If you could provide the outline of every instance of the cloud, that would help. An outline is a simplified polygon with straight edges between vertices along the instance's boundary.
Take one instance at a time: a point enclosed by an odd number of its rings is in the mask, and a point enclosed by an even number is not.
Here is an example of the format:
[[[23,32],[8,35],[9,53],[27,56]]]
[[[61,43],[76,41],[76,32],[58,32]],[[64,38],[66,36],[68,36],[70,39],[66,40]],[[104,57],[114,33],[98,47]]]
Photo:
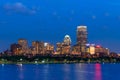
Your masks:
[[[34,8],[30,8],[20,2],[18,2],[11,4],[12,3],[8,3],[3,6],[3,7],[7,13],[15,13],[28,14],[36,14],[37,10]]]

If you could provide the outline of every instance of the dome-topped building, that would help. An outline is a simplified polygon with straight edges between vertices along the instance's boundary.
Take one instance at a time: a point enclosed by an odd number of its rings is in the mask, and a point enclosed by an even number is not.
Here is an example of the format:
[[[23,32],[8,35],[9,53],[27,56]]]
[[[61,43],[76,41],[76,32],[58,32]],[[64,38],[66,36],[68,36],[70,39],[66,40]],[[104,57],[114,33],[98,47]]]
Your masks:
[[[69,45],[71,44],[71,39],[69,35],[65,35],[64,40],[64,44]]]

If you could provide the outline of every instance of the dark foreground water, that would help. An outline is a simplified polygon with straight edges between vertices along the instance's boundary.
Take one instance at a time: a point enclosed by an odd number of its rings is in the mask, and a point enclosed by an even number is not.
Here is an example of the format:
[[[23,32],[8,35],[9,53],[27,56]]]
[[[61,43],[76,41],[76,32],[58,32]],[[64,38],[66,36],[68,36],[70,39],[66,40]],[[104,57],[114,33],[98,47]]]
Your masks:
[[[28,65],[0,65],[0,80],[120,80],[120,64],[50,64],[34,65],[30,65],[32,64]]]

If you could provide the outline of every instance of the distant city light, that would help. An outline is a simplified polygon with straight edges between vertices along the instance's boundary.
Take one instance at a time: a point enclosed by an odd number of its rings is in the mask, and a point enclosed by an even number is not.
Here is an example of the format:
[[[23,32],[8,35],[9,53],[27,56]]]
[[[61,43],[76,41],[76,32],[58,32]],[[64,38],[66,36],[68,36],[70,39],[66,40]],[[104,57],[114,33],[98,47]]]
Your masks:
[[[101,46],[99,45],[97,45],[96,48],[101,48]]]
[[[91,46],[89,45],[91,44],[86,44],[87,47]]]
[[[44,43],[45,48],[48,44],[49,43]]]

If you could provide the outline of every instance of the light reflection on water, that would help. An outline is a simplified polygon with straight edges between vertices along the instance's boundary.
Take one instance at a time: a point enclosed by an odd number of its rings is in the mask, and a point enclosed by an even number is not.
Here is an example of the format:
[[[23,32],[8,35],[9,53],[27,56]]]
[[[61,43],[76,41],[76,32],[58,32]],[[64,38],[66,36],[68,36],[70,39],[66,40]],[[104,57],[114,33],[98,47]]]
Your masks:
[[[115,75],[114,73],[118,73],[120,65],[117,65],[117,68],[115,64],[112,65],[108,64],[104,64],[104,66],[100,64],[48,64],[34,65],[30,64],[28,65],[21,65],[23,66],[17,65],[6,65],[2,66],[1,64],[0,69],[0,80],[114,80],[114,76],[116,76],[116,80],[119,79],[120,79],[119,74],[117,76],[117,74]]]
[[[22,66],[22,64],[17,64],[19,73],[19,79],[21,80],[25,79],[24,78],[23,70],[24,70]]]
[[[101,64],[95,64],[95,80],[102,80],[102,75],[101,68]]]

